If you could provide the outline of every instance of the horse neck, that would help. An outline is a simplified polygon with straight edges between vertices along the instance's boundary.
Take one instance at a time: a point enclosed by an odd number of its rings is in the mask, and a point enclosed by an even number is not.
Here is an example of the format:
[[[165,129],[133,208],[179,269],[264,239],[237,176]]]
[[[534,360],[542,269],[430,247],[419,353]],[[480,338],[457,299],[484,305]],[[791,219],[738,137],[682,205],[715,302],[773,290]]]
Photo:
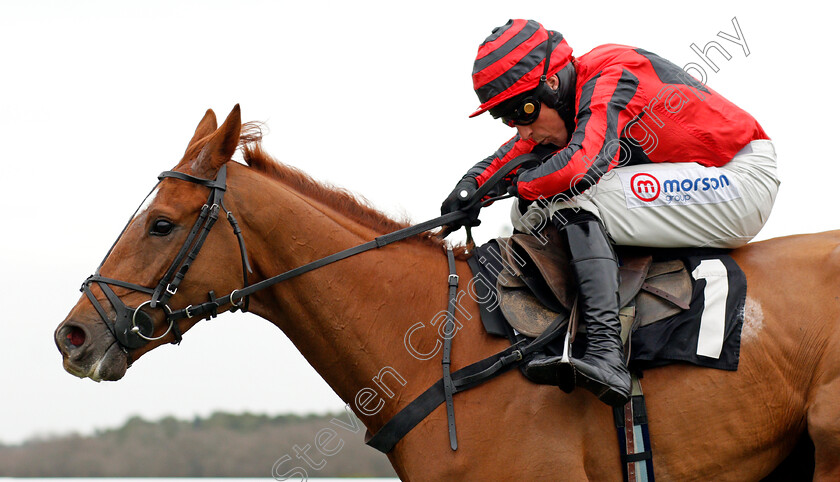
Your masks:
[[[403,404],[403,393],[419,393],[440,376],[440,364],[422,363],[406,349],[404,340],[407,330],[418,322],[428,325],[447,305],[447,260],[442,248],[420,240],[407,240],[357,255],[283,282],[252,296],[251,310],[282,329],[304,356],[344,401],[358,409],[360,391],[367,388],[377,392],[385,403],[376,414],[361,418],[369,428],[378,426],[399,409],[391,397]],[[241,215],[249,255],[258,277],[264,279],[372,239],[384,233],[342,212],[340,208],[312,198],[250,169],[240,168],[230,179],[230,194]],[[412,344],[425,353],[439,345],[436,327],[412,334]],[[374,407],[379,402],[368,400],[366,407]]]

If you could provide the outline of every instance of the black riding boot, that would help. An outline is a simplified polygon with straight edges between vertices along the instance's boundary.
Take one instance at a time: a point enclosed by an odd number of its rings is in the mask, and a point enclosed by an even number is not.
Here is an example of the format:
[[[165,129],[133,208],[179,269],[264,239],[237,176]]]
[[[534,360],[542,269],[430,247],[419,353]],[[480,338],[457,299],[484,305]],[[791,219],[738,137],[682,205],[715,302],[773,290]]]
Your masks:
[[[594,215],[585,212],[573,213],[569,210],[563,210],[551,220],[557,225],[569,250],[571,267],[579,288],[578,303],[587,332],[587,350],[581,359],[571,359],[571,367],[561,361],[561,357],[538,357],[528,363],[525,369],[526,375],[533,380],[563,386],[579,386],[594,392],[602,402],[612,406],[622,406],[628,401],[631,390],[630,376],[625,363],[620,335],[621,327],[618,314],[618,292],[619,280],[617,260],[601,223]]]

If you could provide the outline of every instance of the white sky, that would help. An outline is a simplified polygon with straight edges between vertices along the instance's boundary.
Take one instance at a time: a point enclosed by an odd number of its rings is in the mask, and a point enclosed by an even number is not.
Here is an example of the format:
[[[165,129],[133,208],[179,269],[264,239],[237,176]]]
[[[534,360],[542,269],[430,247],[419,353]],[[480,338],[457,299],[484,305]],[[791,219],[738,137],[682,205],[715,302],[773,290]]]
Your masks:
[[[646,48],[681,65],[698,60],[689,45],[718,40],[733,57],[728,61],[718,57],[719,73],[709,72],[708,84],[753,114],[776,142],[783,182],[773,215],[758,239],[838,228],[836,185],[840,169],[835,148],[837,108],[836,18],[804,2],[726,2],[683,3],[508,1],[402,3],[398,2],[142,1],[5,1],[0,4],[0,142],[2,155],[0,289],[5,301],[2,315],[0,442],[16,442],[36,434],[62,433],[118,425],[134,413],[146,417],[206,415],[216,410],[280,413],[338,410],[344,405],[273,325],[252,315],[227,314],[190,330],[180,347],[165,345],[138,361],[121,382],[96,384],[64,373],[52,333],[79,297],[78,286],[93,270],[158,173],[175,165],[205,110],[213,107],[221,121],[236,102],[242,105],[243,119],[267,122],[266,149],[280,160],[363,195],[386,212],[418,222],[437,216],[440,203],[467,168],[496,149],[514,132],[488,117],[466,118],[479,103],[471,89],[470,73],[477,46],[495,27],[514,17],[533,18],[564,34],[578,56],[603,43],[621,43]],[[480,241],[494,237],[508,225],[506,205],[486,209],[476,234]],[[750,51],[748,58],[739,46],[715,36],[720,30],[733,35],[732,18],[737,17]]]

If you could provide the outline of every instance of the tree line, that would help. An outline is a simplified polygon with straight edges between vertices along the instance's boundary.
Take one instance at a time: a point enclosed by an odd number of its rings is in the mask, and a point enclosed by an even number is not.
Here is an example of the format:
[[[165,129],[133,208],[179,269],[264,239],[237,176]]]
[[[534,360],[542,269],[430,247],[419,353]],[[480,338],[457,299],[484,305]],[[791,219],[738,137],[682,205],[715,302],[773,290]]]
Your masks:
[[[118,428],[98,431],[90,436],[72,435],[35,439],[16,445],[0,445],[0,477],[271,477],[274,464],[287,453],[293,457],[303,447],[310,446],[309,452],[318,455],[312,440],[336,419],[347,421],[349,413],[318,415],[287,415],[273,416],[249,414],[233,414],[219,412],[207,417],[184,420],[168,417],[155,421],[134,417]],[[340,450],[335,450],[335,442],[329,457],[319,459],[318,469],[314,470],[303,461],[295,460],[297,464],[305,467],[310,477],[393,477],[397,476],[385,456],[364,444],[363,428],[357,433],[342,433]]]

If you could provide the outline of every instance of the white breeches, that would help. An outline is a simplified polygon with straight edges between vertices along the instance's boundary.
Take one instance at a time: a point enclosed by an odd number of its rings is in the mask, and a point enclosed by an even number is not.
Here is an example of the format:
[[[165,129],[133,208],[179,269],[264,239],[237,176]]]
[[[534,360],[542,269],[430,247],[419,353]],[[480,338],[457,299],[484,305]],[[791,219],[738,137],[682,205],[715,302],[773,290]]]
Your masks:
[[[733,248],[744,245],[758,233],[769,217],[779,186],[776,170],[776,154],[771,140],[755,140],[748,145],[723,167],[705,167],[695,163],[656,163],[615,168],[602,177],[597,184],[574,198],[559,196],[549,200],[546,207],[537,202],[531,203],[523,216],[520,212],[516,199],[512,208],[511,216],[514,227],[522,232],[535,232],[548,225],[550,216],[560,209],[582,209],[598,216],[615,244],[658,247],[700,247]]]

